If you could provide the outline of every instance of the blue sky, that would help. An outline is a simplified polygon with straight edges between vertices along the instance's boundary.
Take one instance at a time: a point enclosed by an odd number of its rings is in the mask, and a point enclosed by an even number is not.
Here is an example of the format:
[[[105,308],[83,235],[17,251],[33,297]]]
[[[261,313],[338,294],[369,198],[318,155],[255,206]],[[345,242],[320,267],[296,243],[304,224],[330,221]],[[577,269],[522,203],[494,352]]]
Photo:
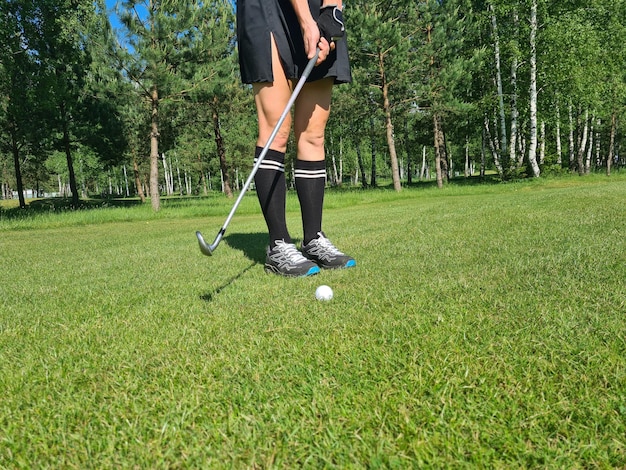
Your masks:
[[[111,23],[113,28],[118,29],[120,25],[119,21],[117,17],[112,11],[114,9],[115,5],[118,2],[115,0],[106,0],[106,6],[110,13],[109,16]]]

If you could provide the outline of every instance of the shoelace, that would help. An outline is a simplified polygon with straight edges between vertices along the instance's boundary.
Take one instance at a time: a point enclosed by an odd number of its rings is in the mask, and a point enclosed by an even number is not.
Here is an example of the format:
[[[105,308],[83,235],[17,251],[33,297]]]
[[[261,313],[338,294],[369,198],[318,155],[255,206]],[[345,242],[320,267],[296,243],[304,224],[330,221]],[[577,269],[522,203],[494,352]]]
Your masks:
[[[331,254],[337,256],[342,256],[345,254],[344,253],[337,249],[328,238],[321,236],[317,239],[318,244],[319,244],[326,250]]]
[[[302,255],[302,253],[296,248],[295,244],[290,244],[281,240],[276,242],[276,246],[281,248],[279,250],[286,260],[290,261],[292,263],[297,263],[307,259]]]

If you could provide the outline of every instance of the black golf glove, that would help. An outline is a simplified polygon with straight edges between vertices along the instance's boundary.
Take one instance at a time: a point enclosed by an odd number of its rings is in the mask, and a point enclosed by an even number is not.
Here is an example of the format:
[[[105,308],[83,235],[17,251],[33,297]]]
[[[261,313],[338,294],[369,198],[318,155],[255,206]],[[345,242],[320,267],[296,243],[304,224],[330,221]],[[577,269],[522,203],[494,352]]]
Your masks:
[[[321,36],[327,39],[328,42],[335,41],[343,37],[345,33],[342,12],[337,6],[325,6],[320,11],[320,15],[317,21]]]

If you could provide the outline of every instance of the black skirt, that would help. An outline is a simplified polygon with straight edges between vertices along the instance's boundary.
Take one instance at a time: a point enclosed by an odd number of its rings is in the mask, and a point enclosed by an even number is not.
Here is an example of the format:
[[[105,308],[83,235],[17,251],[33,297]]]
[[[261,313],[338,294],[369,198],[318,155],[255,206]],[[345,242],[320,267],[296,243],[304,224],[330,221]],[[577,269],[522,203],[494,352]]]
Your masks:
[[[271,58],[271,33],[274,37],[287,79],[299,79],[308,61],[304,49],[304,42],[297,18],[289,0],[237,0],[237,33],[241,78],[244,83],[263,82],[273,82],[273,76]],[[346,37],[336,42],[336,48],[323,63],[313,69],[308,82],[331,77],[335,79],[335,83],[344,83],[351,82],[351,76]],[[314,19],[318,18],[322,0],[309,0],[309,6]]]

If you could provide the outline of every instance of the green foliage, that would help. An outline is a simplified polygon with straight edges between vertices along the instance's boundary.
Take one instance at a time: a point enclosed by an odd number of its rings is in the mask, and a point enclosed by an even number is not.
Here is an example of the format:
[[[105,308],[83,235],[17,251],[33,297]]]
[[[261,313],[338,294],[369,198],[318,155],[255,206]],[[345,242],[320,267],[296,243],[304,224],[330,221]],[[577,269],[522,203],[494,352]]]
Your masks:
[[[191,193],[203,193],[202,179],[211,175],[218,189],[221,170],[233,178],[250,170],[256,130],[252,92],[239,83],[233,1],[187,2],[180,0],[130,0],[117,3],[117,13],[124,23],[118,32],[111,30],[104,1],[6,0],[0,4],[0,181],[14,189],[22,178],[26,188],[53,188],[61,174],[65,185],[73,172],[68,168],[51,174],[45,162],[60,150],[79,159],[95,154],[102,175],[137,165],[141,185],[149,178],[152,86],[158,89],[159,155],[173,159],[194,181]],[[484,115],[491,121],[499,105],[496,87],[491,12],[495,14],[499,28],[504,110],[509,117],[515,97],[518,113],[519,155],[526,153],[529,133],[529,3],[510,0],[355,1],[346,3],[345,16],[354,83],[336,88],[326,144],[328,155],[343,159],[344,175],[379,172],[383,178],[391,174],[387,128],[390,121],[401,166],[413,165],[413,179],[425,144],[429,156],[433,154],[433,112],[442,119],[446,149],[455,169],[464,165],[466,144],[475,163],[486,153],[486,170],[493,166],[488,152],[483,152]],[[539,1],[538,58],[539,120],[546,123],[546,155],[557,155],[556,129],[560,125],[562,154],[568,154],[568,104],[572,105],[575,123],[587,113],[595,118],[595,143],[601,146],[597,166],[605,166],[612,134],[617,155],[623,147],[626,101],[625,52],[626,36],[626,4],[625,0]],[[221,129],[225,166],[220,168],[215,129]],[[578,149],[583,123],[574,128],[574,152]],[[163,171],[159,168],[157,189],[165,187]],[[515,88],[510,75],[515,63],[517,74]],[[502,129],[491,124],[495,140]],[[386,88],[388,103],[382,98]]]

